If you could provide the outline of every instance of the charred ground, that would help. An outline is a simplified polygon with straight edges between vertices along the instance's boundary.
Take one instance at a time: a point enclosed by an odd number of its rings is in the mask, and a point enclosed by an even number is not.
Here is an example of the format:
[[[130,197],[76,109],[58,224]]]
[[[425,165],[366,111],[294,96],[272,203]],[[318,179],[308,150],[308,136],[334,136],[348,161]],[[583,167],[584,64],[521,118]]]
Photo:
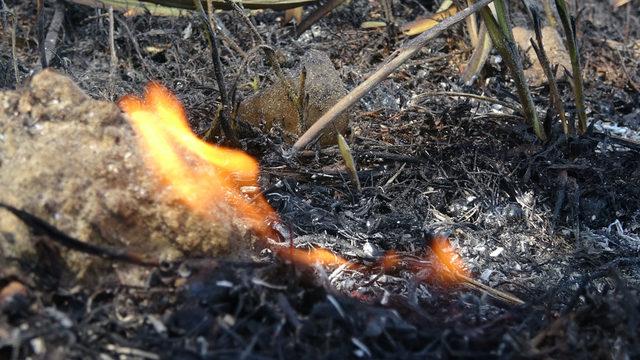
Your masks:
[[[17,281],[27,288],[2,305],[0,320],[0,357],[44,356],[39,349],[61,359],[124,355],[134,358],[325,358],[370,356],[374,358],[473,357],[633,358],[640,355],[638,336],[640,316],[638,259],[640,220],[640,159],[637,148],[619,145],[606,136],[590,135],[578,141],[538,143],[522,119],[475,100],[417,96],[422,93],[447,90],[479,92],[507,101],[516,101],[502,65],[492,60],[475,87],[460,86],[459,69],[469,52],[460,27],[437,39],[363,99],[354,110],[349,141],[360,168],[361,194],[355,193],[336,147],[306,152],[296,159],[285,158],[277,130],[265,135],[255,128],[242,140],[246,150],[262,160],[264,194],[291,229],[297,246],[323,246],[358,262],[391,249],[410,256],[422,256],[432,233],[447,233],[474,276],[488,285],[514,293],[528,302],[522,306],[505,305],[468,288],[420,282],[422,275],[403,270],[381,276],[347,271],[330,274],[318,269],[302,269],[278,262],[265,250],[255,263],[233,263],[215,260],[187,260],[182,266],[155,269],[146,288],[123,287],[107,275],[101,283],[66,288],[58,285],[61,263],[49,255],[35,265],[9,259],[0,271],[0,288]],[[126,93],[139,92],[148,80],[162,81],[183,100],[197,133],[204,133],[217,106],[217,92],[207,43],[196,18],[116,17],[115,39],[119,62],[115,72],[109,68],[107,19],[96,10],[67,3],[63,35],[52,65],[68,74],[94,98],[115,100]],[[578,31],[585,70],[587,104],[590,120],[618,124],[640,132],[638,77],[640,17],[637,10],[613,12],[604,1],[584,1]],[[402,40],[389,38],[384,30],[360,30],[359,23],[382,13],[375,2],[354,1],[321,21],[298,40],[275,20],[280,13],[265,11],[256,17],[259,31],[291,67],[307,48],[326,51],[350,88],[362,81]],[[22,81],[38,63],[34,17],[29,5],[6,3],[17,13],[18,67]],[[245,68],[239,55],[224,46],[222,53],[228,84],[241,70],[239,100],[252,92],[248,83],[269,84],[274,78],[259,52]],[[248,52],[258,43],[233,13],[221,13],[220,17],[233,38]],[[434,7],[431,2],[396,4],[397,21],[408,21]],[[12,73],[11,50],[6,40],[1,46],[0,65]],[[549,107],[545,87],[533,91],[541,112]],[[569,84],[561,84],[566,104],[572,104]],[[12,76],[4,76],[2,87],[16,87]],[[53,250],[44,243],[38,243],[45,255]]]

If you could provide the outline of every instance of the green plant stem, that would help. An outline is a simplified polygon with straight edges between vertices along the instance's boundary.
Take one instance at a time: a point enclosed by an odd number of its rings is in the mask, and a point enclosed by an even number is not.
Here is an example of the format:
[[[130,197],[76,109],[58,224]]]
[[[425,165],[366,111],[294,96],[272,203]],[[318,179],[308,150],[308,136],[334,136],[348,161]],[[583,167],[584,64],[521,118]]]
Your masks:
[[[564,0],[555,0],[556,6],[566,37],[572,68],[573,89],[575,97],[576,111],[578,119],[578,130],[580,134],[585,134],[587,127],[586,113],[585,106],[583,81],[582,77],[580,61],[576,38],[575,29],[570,15],[568,9]]]
[[[505,17],[504,8],[504,2],[497,0],[494,2],[499,20],[496,20],[488,7],[484,7],[480,12],[494,45],[506,63],[515,82],[517,90],[521,103],[524,116],[531,124],[537,137],[541,140],[546,140],[546,135],[538,117],[530,90],[526,82],[522,65],[519,53],[516,48],[510,28]],[[506,34],[502,29],[507,29]]]

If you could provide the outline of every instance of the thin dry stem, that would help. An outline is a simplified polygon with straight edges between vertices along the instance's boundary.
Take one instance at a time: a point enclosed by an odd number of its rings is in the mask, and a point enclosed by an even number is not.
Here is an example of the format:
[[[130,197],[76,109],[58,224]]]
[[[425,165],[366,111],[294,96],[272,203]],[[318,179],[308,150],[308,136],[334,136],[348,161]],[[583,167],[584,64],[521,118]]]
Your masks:
[[[470,93],[454,92],[428,92],[430,93],[425,93],[417,95],[418,98],[432,96],[450,96],[465,97],[477,99],[483,101],[489,102],[503,106],[514,111],[519,111],[520,109],[519,107],[497,99],[485,96]]]
[[[15,84],[17,88],[19,81],[19,77],[17,61],[16,40],[17,24],[17,20],[16,16],[12,12],[12,17],[11,38],[11,42],[12,60],[15,79]]]
[[[110,61],[110,69],[113,74],[117,65],[118,60],[117,55],[115,50],[114,29],[114,19],[113,8],[111,5],[108,10],[109,35],[109,39]]]
[[[516,296],[511,294],[491,287],[483,284],[465,275],[461,274],[455,274],[464,284],[470,287],[478,290],[485,293],[490,296],[494,298],[514,305],[522,305],[526,303]]]
[[[58,1],[55,5],[54,15],[53,16],[47,33],[45,39],[44,43],[45,49],[45,55],[46,63],[50,64],[57,45],[58,38],[61,27],[63,22],[64,16],[64,4]]]
[[[204,24],[205,24],[210,43],[212,60],[214,67],[214,71],[220,95],[220,100],[222,108],[220,112],[220,125],[227,140],[234,146],[238,147],[239,143],[234,131],[230,124],[231,114],[231,109],[232,105],[229,99],[229,95],[226,89],[222,67],[215,30],[210,22],[200,1],[201,0],[194,0],[195,6]],[[206,133],[204,139],[211,142],[213,134],[213,121],[212,125]]]

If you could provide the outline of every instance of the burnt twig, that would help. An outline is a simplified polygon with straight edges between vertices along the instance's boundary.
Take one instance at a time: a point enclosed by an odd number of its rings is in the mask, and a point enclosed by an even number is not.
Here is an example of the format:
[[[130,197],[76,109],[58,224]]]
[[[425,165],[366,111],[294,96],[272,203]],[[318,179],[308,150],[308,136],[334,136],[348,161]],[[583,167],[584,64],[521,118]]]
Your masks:
[[[446,91],[442,92],[430,92],[417,95],[417,98],[435,96],[441,96],[462,97],[466,97],[497,104],[506,108],[516,111],[520,110],[517,106],[498,99],[471,93],[453,92]],[[414,101],[417,99],[412,99]]]
[[[300,100],[303,96],[302,94],[298,95],[290,83],[285,77],[274,50],[266,44],[259,32],[250,19],[242,10],[237,3],[229,0],[224,0],[232,5],[233,9],[243,20],[257,39],[264,53],[267,60],[274,71],[276,76],[286,90],[288,98],[294,105],[298,111],[299,123],[302,123],[304,118],[303,109],[303,105]]]
[[[232,145],[237,147],[239,144],[238,140],[230,124],[231,114],[231,106],[228,93],[227,93],[224,81],[224,77],[222,71],[222,63],[220,57],[217,38],[214,29],[205,12],[200,1],[198,0],[194,0],[194,3],[201,18],[207,29],[211,50],[212,59],[214,67],[214,71],[220,94],[220,101],[222,106],[222,110],[220,113],[220,125],[225,136]],[[205,140],[210,141],[213,135],[213,127],[211,127],[205,135]]]
[[[118,58],[115,49],[115,41],[114,36],[115,36],[113,7],[109,5],[108,12],[109,34],[109,39],[110,61],[110,70],[113,75],[117,66]]]
[[[455,274],[463,284],[469,287],[480,291],[496,299],[515,305],[522,305],[526,303],[519,298],[511,294],[488,286],[481,283],[476,280],[465,275],[459,274]]]
[[[307,30],[321,18],[330,12],[346,0],[329,0],[313,12],[304,18],[296,30],[296,37],[298,37]]]
[[[541,26],[541,20],[537,12],[533,9],[531,9],[530,14],[536,38],[536,40],[530,39],[531,44],[540,62],[542,68],[547,77],[551,101],[554,109],[560,118],[565,135],[575,134],[575,123],[570,123],[566,116],[564,105],[562,102],[556,80],[555,73],[552,68],[548,57],[544,48]]]
[[[90,244],[71,237],[49,223],[42,219],[25,211],[4,203],[0,203],[0,207],[10,212],[23,222],[33,234],[40,235],[46,235],[52,240],[61,245],[72,250],[112,260],[125,262],[138,265],[152,267],[158,266],[160,262],[145,259],[140,255],[132,253],[127,250],[109,248]]]
[[[44,30],[46,18],[44,12],[44,0],[36,0],[36,29],[38,44],[38,50],[40,57],[40,62],[43,69],[49,66],[46,59],[45,42],[45,34]]]
[[[11,45],[12,61],[15,79],[15,84],[17,88],[19,81],[19,77],[17,61],[16,41],[17,23],[17,18],[15,13],[11,13],[12,17],[11,34]]]
[[[45,60],[47,64],[50,64],[56,47],[60,30],[63,22],[64,16],[64,4],[58,0],[55,5],[54,9],[54,13],[47,33],[44,42]]]

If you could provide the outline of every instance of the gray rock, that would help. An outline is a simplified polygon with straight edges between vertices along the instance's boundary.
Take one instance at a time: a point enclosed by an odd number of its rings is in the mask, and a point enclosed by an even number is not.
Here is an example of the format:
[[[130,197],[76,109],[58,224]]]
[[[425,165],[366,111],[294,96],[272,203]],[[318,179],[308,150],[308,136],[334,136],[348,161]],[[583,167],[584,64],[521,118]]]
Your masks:
[[[241,103],[238,110],[238,115],[240,119],[256,126],[264,124],[265,130],[269,131],[273,126],[278,126],[285,131],[284,139],[287,143],[292,143],[319,118],[347,93],[346,89],[338,73],[330,59],[325,53],[315,50],[309,50],[301,60],[301,66],[294,75],[287,78],[292,88],[297,92],[299,91],[301,67],[306,68],[305,94],[308,98],[308,102],[304,110],[305,114],[305,123],[299,122],[299,114],[294,104],[290,101],[286,90],[282,83],[278,81],[270,87],[248,98]],[[338,117],[332,125],[328,126],[319,143],[323,145],[331,145],[337,143],[336,130],[342,133],[346,132],[350,117],[346,111]]]
[[[229,238],[237,233],[223,210],[218,213],[219,222],[201,218],[176,202],[167,202],[162,187],[144,166],[141,155],[137,148],[135,135],[118,108],[112,103],[93,100],[85,94],[68,78],[52,71],[45,70],[33,77],[28,85],[17,91],[0,92],[0,201],[25,210],[51,223],[69,235],[86,242],[123,248],[155,258],[172,259],[188,254],[218,255],[232,252],[231,245],[242,243]],[[0,257],[25,257],[34,253],[32,239],[24,225],[7,212],[0,209]],[[62,249],[62,255],[70,270],[81,275],[97,272],[111,265],[92,257]]]

